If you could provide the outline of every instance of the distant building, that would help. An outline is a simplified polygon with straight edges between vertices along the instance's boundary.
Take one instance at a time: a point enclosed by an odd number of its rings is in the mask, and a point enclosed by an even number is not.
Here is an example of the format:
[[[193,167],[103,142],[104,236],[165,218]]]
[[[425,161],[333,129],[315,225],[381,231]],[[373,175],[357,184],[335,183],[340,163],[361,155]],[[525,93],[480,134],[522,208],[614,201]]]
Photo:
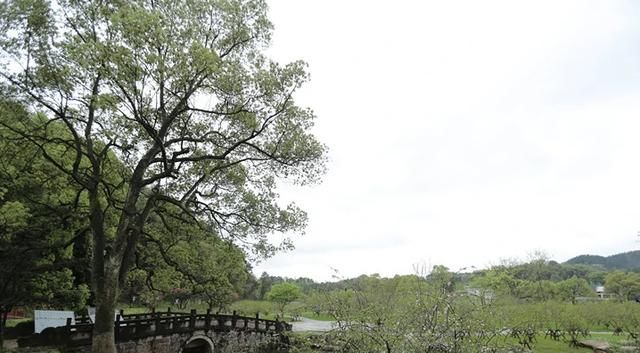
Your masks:
[[[605,287],[603,286],[596,286],[595,290],[598,297],[602,299],[604,299],[605,295]]]

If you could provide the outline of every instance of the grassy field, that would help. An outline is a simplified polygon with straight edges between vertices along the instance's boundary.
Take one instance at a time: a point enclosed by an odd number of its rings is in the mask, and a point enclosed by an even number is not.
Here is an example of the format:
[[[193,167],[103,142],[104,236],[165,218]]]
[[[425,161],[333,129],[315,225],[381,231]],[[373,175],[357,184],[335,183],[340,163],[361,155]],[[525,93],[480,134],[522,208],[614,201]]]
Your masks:
[[[248,300],[241,300],[235,302],[231,304],[230,308],[233,312],[234,309],[240,315],[252,316],[259,312],[261,316],[266,318],[271,317],[275,318],[278,313],[277,309],[272,303],[268,301]]]

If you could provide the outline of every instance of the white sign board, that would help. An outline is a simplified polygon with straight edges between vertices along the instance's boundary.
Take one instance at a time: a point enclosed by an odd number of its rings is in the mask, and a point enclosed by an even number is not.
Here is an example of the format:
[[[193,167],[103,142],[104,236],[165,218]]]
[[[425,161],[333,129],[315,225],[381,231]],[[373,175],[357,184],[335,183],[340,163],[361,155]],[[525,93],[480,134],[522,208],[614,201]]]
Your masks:
[[[41,333],[45,328],[52,327],[56,327],[65,326],[68,318],[72,318],[72,324],[75,324],[75,316],[73,311],[62,311],[40,310],[34,310],[34,319],[35,333]]]
[[[96,309],[96,307],[87,307],[87,310],[89,318],[91,322],[91,323],[95,323]],[[119,311],[116,310],[114,313],[114,323],[117,319],[118,314],[119,316]]]

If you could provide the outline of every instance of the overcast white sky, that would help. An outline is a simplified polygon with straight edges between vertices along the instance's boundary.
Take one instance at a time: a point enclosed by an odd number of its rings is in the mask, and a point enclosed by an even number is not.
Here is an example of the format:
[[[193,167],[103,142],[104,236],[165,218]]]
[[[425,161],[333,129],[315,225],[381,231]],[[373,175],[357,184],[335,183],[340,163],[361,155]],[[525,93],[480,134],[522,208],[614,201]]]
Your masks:
[[[310,220],[306,235],[294,238],[297,250],[279,255],[258,265],[255,271],[290,277],[306,276],[319,280],[331,279],[333,267],[346,277],[375,273],[386,275],[413,273],[413,264],[443,264],[455,270],[468,266],[484,267],[503,258],[524,258],[535,249],[544,251],[559,262],[583,253],[606,255],[640,248],[637,235],[640,226],[640,1],[474,1],[417,1],[275,0],[268,2],[275,29],[270,55],[281,63],[299,59],[307,60],[312,80],[296,95],[299,103],[314,109],[318,117],[315,132],[329,147],[329,171],[321,185],[302,188],[284,187],[283,200],[292,200],[308,212]]]

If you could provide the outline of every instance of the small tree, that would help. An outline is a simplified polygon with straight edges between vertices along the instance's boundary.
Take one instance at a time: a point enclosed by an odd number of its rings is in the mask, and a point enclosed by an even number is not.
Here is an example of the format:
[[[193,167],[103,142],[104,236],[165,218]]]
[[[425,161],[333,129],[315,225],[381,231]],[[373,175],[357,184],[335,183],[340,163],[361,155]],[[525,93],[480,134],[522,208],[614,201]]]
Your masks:
[[[563,281],[557,283],[557,288],[560,299],[568,301],[576,305],[577,297],[584,296],[593,296],[595,293],[586,280],[582,278],[578,278],[574,275],[573,277]]]
[[[299,287],[292,283],[285,282],[273,285],[267,295],[267,299],[277,304],[281,314],[284,314],[284,310],[287,305],[296,300],[300,298],[302,294]]]

